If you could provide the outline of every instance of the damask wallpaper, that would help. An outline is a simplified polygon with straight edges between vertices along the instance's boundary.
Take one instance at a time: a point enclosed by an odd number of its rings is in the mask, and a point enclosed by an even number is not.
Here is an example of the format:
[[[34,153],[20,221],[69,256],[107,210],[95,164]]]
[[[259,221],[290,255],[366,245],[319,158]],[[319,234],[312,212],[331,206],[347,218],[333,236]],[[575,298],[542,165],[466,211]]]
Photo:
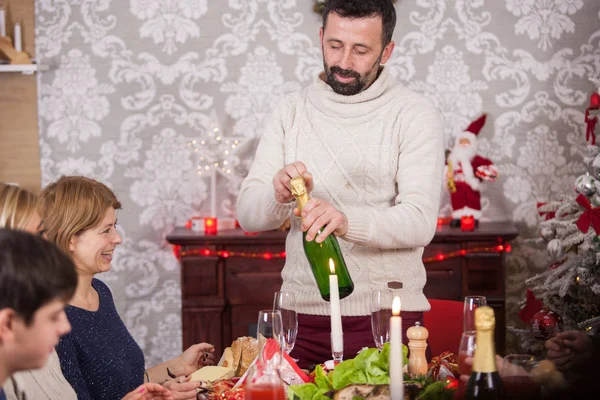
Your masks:
[[[153,365],[181,352],[179,265],[165,241],[166,232],[195,215],[207,215],[215,206],[220,217],[231,215],[241,179],[250,164],[264,117],[283,95],[308,84],[322,68],[318,32],[321,22],[311,0],[36,0],[37,59],[52,69],[39,75],[39,103],[43,185],[65,174],[81,174],[99,179],[114,189],[123,204],[118,226],[125,240],[115,255],[112,272],[100,277],[110,285],[123,320],[145,352],[147,365]],[[572,190],[575,178],[583,171],[584,113],[591,92],[597,88],[588,78],[600,79],[600,2],[593,0],[400,0],[396,2],[398,21],[394,37],[397,46],[388,64],[392,73],[409,87],[432,98],[443,116],[447,143],[483,111],[490,114],[479,139],[479,153],[495,162],[501,176],[483,191],[484,217],[491,220],[514,220],[521,236],[510,256],[507,280],[509,321],[513,319],[525,277],[545,266],[545,251],[522,243],[523,239],[537,234],[536,204]],[[211,200],[213,173],[219,187],[215,204]],[[440,213],[449,214],[449,197],[445,194]]]

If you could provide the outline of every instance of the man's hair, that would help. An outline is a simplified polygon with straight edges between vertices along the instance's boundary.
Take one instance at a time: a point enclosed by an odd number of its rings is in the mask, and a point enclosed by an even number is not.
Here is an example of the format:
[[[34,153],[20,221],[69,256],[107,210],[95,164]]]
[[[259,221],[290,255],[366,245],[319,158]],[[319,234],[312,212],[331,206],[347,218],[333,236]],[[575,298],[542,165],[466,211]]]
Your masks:
[[[36,210],[37,206],[37,196],[30,192],[17,186],[0,182],[0,228],[17,229],[24,229],[30,219]]]
[[[40,210],[45,226],[48,238],[67,254],[70,254],[69,247],[70,240],[75,236],[99,224],[105,216],[108,208],[120,209],[121,205],[114,194],[107,186],[96,180],[80,176],[63,176],[43,189],[40,195]]]
[[[328,17],[330,12],[334,12],[342,17],[349,18],[363,18],[377,16],[381,16],[383,25],[382,30],[383,31],[382,38],[383,48],[391,42],[396,23],[396,12],[391,0],[326,0],[323,15],[323,30],[325,30]]]
[[[33,321],[34,315],[39,308],[54,300],[70,301],[77,286],[78,279],[74,264],[68,256],[52,243],[39,237],[23,231],[11,230],[0,228],[0,309],[11,308],[29,325]]]

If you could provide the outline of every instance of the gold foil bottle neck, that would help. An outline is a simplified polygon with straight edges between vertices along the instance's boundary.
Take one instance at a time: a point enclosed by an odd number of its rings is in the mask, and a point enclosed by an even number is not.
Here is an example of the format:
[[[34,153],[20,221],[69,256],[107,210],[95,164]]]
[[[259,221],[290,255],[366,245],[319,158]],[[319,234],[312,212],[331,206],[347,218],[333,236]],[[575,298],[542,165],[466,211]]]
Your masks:
[[[497,368],[495,360],[495,354],[494,335],[495,321],[494,310],[488,306],[477,307],[475,311],[476,345],[472,370],[475,372],[489,373],[497,371]]]
[[[291,190],[293,196],[298,197],[307,194],[306,186],[304,178],[300,176],[294,178],[292,178],[290,182]]]

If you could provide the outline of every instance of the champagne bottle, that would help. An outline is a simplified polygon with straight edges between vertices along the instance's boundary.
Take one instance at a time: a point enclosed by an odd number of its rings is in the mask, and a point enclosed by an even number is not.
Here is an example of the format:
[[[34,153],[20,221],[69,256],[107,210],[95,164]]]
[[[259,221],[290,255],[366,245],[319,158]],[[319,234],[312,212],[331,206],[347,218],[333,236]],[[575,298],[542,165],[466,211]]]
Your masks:
[[[338,276],[339,293],[340,300],[353,293],[354,285],[347,268],[337,240],[335,236],[331,233],[322,243],[317,243],[315,239],[311,241],[306,241],[306,236],[307,232],[303,232],[303,246],[305,253],[310,265],[322,298],[326,301],[330,301],[329,275],[331,275],[330,266],[331,259],[335,270],[334,274]],[[301,214],[303,208],[310,199],[303,177],[296,177],[290,181],[292,193],[296,199]]]
[[[483,306],[475,309],[476,345],[471,375],[466,388],[465,397],[467,400],[472,399],[480,399],[493,400],[505,398],[503,382],[497,370],[495,359],[495,349],[494,340],[495,318],[493,309],[488,306]]]

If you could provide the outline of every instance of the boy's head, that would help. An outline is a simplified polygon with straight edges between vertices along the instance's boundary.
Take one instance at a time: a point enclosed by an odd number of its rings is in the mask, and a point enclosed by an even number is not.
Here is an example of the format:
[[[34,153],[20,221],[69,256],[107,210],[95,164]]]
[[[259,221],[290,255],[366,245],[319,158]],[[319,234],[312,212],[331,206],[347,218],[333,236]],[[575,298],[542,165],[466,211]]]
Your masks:
[[[48,355],[52,352],[60,337],[70,331],[70,326],[63,308],[73,295],[77,285],[77,275],[72,261],[52,243],[26,232],[0,229],[0,362],[6,370],[14,372],[19,370],[40,368],[45,365]]]

